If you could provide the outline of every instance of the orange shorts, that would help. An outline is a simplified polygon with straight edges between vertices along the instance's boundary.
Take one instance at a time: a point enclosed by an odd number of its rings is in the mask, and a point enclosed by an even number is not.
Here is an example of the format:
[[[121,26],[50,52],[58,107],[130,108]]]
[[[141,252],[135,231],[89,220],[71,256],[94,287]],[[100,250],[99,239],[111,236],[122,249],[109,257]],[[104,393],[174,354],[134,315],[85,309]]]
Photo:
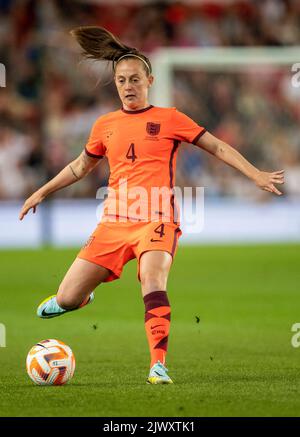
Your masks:
[[[139,281],[139,261],[142,254],[147,251],[155,250],[166,251],[170,253],[173,259],[176,252],[178,240],[182,233],[177,224],[156,222],[139,222],[135,223],[129,222],[124,223],[118,222],[101,222],[78,254],[78,257],[100,265],[110,270],[111,274],[106,280],[106,282],[120,278],[123,267],[129,260],[137,258],[138,262],[138,275]]]

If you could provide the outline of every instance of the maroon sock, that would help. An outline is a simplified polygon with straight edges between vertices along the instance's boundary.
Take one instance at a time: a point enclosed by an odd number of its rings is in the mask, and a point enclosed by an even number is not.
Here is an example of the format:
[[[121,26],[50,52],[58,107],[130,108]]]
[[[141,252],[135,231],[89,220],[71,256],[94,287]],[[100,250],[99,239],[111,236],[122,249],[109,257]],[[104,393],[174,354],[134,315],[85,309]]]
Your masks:
[[[167,351],[171,312],[169,301],[166,291],[155,291],[144,296],[145,312],[145,327],[150,351],[151,357],[151,361],[150,368],[159,360],[163,364],[165,364],[166,355]]]

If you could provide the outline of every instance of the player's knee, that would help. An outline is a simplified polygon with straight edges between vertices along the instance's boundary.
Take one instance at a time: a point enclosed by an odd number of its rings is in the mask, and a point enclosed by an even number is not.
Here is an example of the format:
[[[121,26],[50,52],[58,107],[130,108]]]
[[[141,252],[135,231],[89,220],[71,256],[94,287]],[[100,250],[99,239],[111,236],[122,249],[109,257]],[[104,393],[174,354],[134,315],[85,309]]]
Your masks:
[[[142,287],[147,290],[155,291],[159,290],[163,290],[166,288],[167,278],[167,274],[168,273],[163,270],[155,270],[157,271],[149,270],[151,271],[147,271],[143,272],[140,276],[141,282]]]
[[[78,308],[78,306],[82,303],[80,299],[76,296],[72,295],[71,293],[67,293],[60,290],[57,294],[56,297],[57,302],[60,307],[67,310]]]

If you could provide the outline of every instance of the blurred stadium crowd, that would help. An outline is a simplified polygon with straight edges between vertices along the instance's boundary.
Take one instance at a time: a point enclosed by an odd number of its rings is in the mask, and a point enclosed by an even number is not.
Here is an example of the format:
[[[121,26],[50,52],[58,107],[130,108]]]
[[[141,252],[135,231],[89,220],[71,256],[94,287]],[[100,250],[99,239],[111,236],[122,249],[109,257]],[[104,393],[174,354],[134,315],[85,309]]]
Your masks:
[[[102,25],[117,35],[127,44],[136,47],[150,55],[158,47],[257,46],[281,46],[298,45],[300,40],[300,0],[204,1],[191,3],[179,2],[155,2],[105,5],[101,2],[79,2],[72,0],[0,0],[0,62],[7,66],[6,88],[0,88],[0,199],[22,199],[55,174],[82,150],[94,121],[99,115],[121,107],[113,82],[106,84],[109,73],[105,67],[80,62],[79,51],[68,31],[78,25]],[[174,105],[217,136],[237,148],[250,160],[262,169],[275,171],[285,167],[288,174],[285,193],[291,197],[300,195],[300,137],[297,130],[300,119],[300,100],[299,88],[291,88],[291,69],[262,70],[258,79],[257,71],[232,74],[179,70],[175,72],[174,91]],[[257,200],[270,199],[236,172],[192,146],[186,146],[181,149],[178,162],[177,185],[188,186],[204,186],[211,196],[230,196],[247,197]],[[57,194],[61,197],[94,197],[97,188],[107,183],[108,165],[102,162],[96,172],[81,182]]]

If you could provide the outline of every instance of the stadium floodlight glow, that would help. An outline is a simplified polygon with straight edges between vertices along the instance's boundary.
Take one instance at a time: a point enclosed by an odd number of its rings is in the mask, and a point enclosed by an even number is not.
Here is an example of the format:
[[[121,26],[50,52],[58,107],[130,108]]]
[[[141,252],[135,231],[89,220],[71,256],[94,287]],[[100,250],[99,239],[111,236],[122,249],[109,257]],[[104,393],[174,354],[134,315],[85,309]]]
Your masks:
[[[6,69],[4,64],[0,63],[0,87],[6,87]]]
[[[240,48],[165,48],[155,51],[151,59],[155,76],[155,80],[152,89],[152,93],[153,104],[157,106],[168,107],[173,105],[172,93],[174,81],[173,80],[173,69],[180,68],[187,70],[223,71],[242,71],[250,67],[257,67],[262,66],[266,67],[287,66],[291,66],[296,63],[299,59],[300,48],[296,46],[292,47]]]

